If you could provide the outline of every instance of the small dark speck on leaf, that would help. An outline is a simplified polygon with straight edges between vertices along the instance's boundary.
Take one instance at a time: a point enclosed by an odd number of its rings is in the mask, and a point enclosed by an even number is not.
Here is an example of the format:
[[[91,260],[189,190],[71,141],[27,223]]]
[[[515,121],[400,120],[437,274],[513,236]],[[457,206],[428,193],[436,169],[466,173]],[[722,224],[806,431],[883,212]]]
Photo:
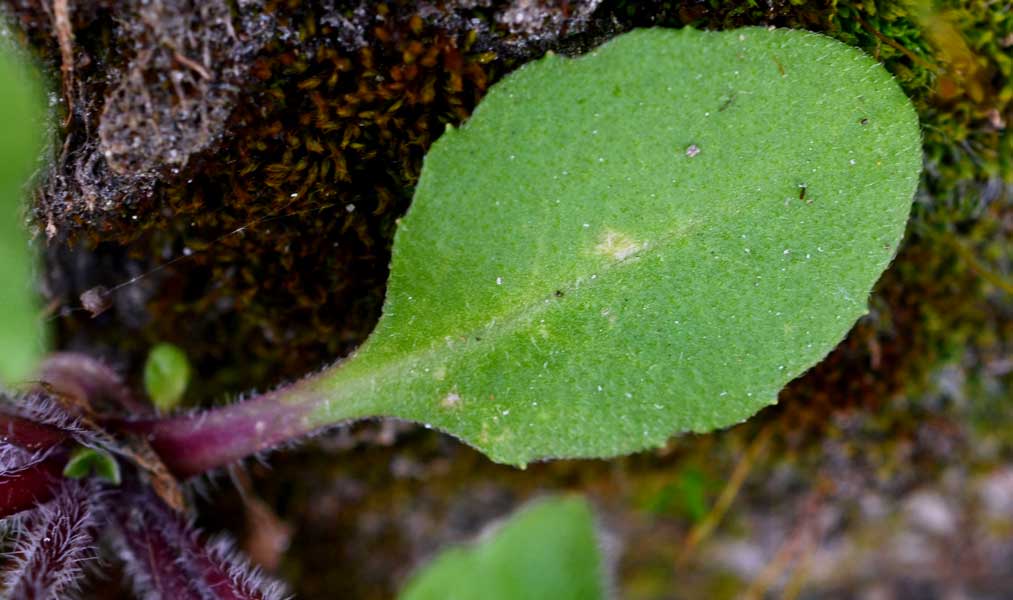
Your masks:
[[[726,110],[735,100],[738,94],[732,93],[721,105],[718,110],[718,112],[722,112]]]
[[[863,126],[868,124],[869,123],[869,119],[864,117],[858,122]]]
[[[558,298],[560,298],[564,296],[564,292],[561,290],[556,290],[555,292],[555,296]]]

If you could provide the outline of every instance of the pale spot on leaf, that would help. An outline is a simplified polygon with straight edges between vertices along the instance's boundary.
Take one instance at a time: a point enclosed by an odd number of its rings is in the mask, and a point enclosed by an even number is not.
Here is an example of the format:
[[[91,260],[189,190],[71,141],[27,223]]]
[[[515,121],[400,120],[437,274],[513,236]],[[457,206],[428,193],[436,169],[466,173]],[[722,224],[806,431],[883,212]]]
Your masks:
[[[459,406],[461,402],[461,398],[459,394],[455,391],[451,391],[442,399],[440,403],[441,407],[446,409],[450,409],[455,408]]]
[[[618,261],[623,261],[633,256],[648,247],[646,243],[639,243],[628,235],[615,231],[607,230],[601,237],[599,242],[595,247],[595,252],[600,255],[606,256]]]

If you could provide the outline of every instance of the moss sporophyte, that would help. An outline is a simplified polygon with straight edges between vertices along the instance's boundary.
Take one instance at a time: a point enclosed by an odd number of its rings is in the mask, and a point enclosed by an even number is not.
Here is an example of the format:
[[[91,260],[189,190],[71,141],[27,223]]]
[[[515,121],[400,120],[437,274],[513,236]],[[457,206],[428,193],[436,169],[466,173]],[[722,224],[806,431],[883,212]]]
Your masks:
[[[82,383],[80,373],[101,372],[88,358],[63,356],[62,368],[50,368],[46,388],[2,407],[8,446],[0,488],[0,513],[10,516],[55,495],[69,502],[96,478],[53,485],[76,445],[105,450],[125,465],[120,487],[102,484],[102,498],[126,496],[140,503],[135,511],[94,508],[118,533],[124,556],[143,562],[155,585],[223,581],[240,591],[240,580],[227,578],[222,551],[200,550],[191,566],[140,555],[139,538],[160,522],[159,540],[170,546],[202,547],[173,512],[182,501],[176,480],[216,469],[334,424],[370,417],[393,417],[422,423],[455,436],[499,462],[522,466],[532,460],[566,457],[612,457],[658,446],[676,433],[709,431],[739,423],[775,401],[780,388],[823,358],[867,310],[868,292],[892,259],[903,234],[922,164],[916,113],[887,72],[868,55],[829,38],[803,31],[750,28],[722,32],[652,29],[629,32],[576,59],[550,55],[526,65],[493,86],[464,126],[448,129],[427,154],[410,208],[397,230],[383,315],[369,339],[347,359],[293,384],[220,408],[162,417],[153,411],[99,410],[130,394],[104,376]],[[155,367],[183,362],[168,354],[154,366],[148,389],[166,389],[163,407],[172,408],[186,386]],[[106,467],[108,456],[89,455],[81,474]]]

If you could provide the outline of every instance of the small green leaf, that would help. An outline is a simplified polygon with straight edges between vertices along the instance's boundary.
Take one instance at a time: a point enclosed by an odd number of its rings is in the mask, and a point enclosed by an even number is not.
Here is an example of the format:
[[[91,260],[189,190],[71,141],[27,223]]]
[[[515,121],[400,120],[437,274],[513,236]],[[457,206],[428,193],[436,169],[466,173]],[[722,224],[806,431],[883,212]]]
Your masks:
[[[500,462],[522,464],[538,458],[612,456],[660,445],[675,432],[703,432],[736,424],[776,401],[779,389],[827,355],[866,311],[870,289],[898,251],[921,168],[920,137],[915,111],[888,73],[868,55],[829,38],[802,31],[751,28],[722,32],[653,29],[630,32],[577,59],[548,56],[522,68],[494,86],[463,128],[449,130],[428,152],[411,207],[397,230],[384,314],[372,336],[354,356],[294,389],[317,425],[363,416],[389,415],[421,422],[455,435]]]
[[[547,500],[526,508],[515,515],[497,532],[473,546],[447,550],[410,581],[401,596],[401,600],[514,600],[519,599],[542,600],[592,600],[604,597],[602,567],[592,515],[585,501],[575,498]]]
[[[42,353],[44,342],[43,327],[33,283],[34,254],[30,250],[24,212],[25,186],[39,155],[43,139],[45,110],[44,97],[36,75],[28,64],[12,52],[6,41],[0,49],[0,160],[0,308],[0,382],[14,383],[28,378]]]
[[[186,355],[180,347],[167,343],[161,343],[152,348],[147,359],[144,370],[144,383],[146,391],[154,406],[163,412],[169,412],[179,404],[189,383],[191,372],[190,364]]]
[[[114,485],[119,485],[122,480],[118,463],[113,456],[103,450],[84,447],[79,447],[74,450],[63,471],[64,476],[73,479],[81,479],[88,476],[93,475]]]

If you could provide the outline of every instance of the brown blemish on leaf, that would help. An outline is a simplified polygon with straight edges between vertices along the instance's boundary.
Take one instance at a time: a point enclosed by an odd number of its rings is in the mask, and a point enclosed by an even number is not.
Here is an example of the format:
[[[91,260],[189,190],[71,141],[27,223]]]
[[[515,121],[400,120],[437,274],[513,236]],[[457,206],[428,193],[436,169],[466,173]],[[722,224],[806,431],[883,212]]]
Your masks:
[[[786,77],[786,72],[783,65],[780,61],[776,56],[771,56],[772,59],[776,66],[779,73],[781,77]]]

